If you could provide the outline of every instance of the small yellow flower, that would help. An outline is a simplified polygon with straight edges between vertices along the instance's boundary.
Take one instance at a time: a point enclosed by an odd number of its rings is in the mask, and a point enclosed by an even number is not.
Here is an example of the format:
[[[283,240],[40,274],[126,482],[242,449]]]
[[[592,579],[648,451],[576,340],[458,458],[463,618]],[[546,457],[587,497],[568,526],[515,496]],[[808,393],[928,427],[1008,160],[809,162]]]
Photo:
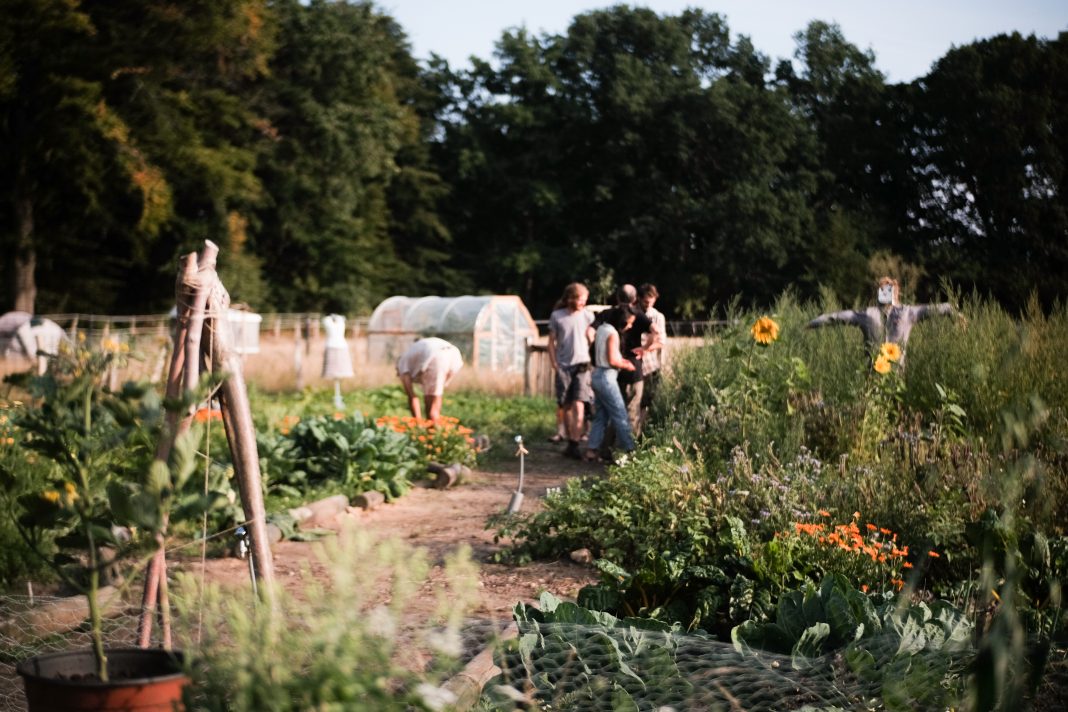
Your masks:
[[[41,494],[43,499],[50,503],[54,504],[58,504],[60,497],[60,493],[55,490],[47,490]]]
[[[900,360],[902,353],[900,346],[898,344],[891,342],[882,343],[879,356],[891,362],[896,362]]]
[[[767,345],[778,339],[779,327],[777,323],[767,316],[763,316],[756,321],[751,328],[751,333],[755,341],[761,345]]]
[[[114,353],[118,353],[120,349],[120,344],[115,340],[110,338],[106,338],[101,341],[101,349],[107,352]]]
[[[877,372],[884,375],[890,372],[891,368],[891,362],[885,356],[879,356],[875,361],[873,368]]]

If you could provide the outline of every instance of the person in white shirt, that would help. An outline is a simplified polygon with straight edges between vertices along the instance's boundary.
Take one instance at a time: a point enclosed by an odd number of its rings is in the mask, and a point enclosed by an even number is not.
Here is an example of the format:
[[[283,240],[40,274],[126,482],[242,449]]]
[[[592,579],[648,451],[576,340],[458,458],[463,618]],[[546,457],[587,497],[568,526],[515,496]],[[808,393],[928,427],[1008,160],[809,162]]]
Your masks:
[[[430,421],[440,419],[444,388],[463,365],[463,360],[458,348],[445,340],[434,337],[429,337],[418,340],[410,346],[397,361],[396,369],[407,397],[410,411],[415,418],[421,419],[420,402],[414,388],[416,382],[420,383],[423,391],[427,417]]]

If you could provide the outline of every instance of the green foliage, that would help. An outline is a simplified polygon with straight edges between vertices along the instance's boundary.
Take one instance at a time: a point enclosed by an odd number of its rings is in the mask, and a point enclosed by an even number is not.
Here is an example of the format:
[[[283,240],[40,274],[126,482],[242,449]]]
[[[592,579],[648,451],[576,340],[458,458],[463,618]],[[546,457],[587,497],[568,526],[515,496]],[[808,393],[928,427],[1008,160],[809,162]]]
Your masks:
[[[0,403],[0,590],[7,590],[23,577],[48,576],[47,560],[54,553],[47,542],[42,540],[36,549],[42,551],[44,558],[36,555],[35,548],[21,537],[16,522],[22,511],[17,501],[25,495],[43,492],[49,487],[51,469],[25,453],[22,443],[25,434],[16,423],[21,417],[20,411],[27,406],[22,402],[3,399]]]
[[[288,0],[271,4],[281,41],[269,63],[271,76],[255,96],[255,105],[273,140],[262,143],[256,172],[272,200],[258,207],[250,245],[261,259],[274,290],[273,299],[282,309],[340,309],[365,313],[397,289],[429,284],[441,285],[443,280],[410,271],[400,255],[409,252],[419,258],[419,268],[433,270],[441,260],[431,253],[448,247],[448,233],[435,217],[435,202],[442,189],[423,152],[420,119],[411,103],[419,88],[412,78],[416,71],[398,26],[368,2],[299,2]],[[414,246],[400,241],[404,237],[417,238]]]
[[[812,585],[781,595],[774,621],[742,623],[731,632],[734,645],[741,652],[764,650],[790,655],[793,667],[802,669],[813,666],[819,658],[834,653],[844,659],[848,672],[837,672],[856,677],[870,686],[887,710],[930,709],[955,705],[963,696],[966,668],[974,653],[972,642],[973,625],[963,613],[945,602],[922,603],[888,600],[876,606],[871,598],[854,589],[841,577],[829,576],[817,587]],[[867,700],[857,699],[853,703],[862,704]]]
[[[17,498],[21,511],[16,523],[22,537],[42,556],[51,553],[50,564],[64,582],[87,597],[98,675],[105,683],[108,678],[97,595],[106,570],[126,557],[149,556],[162,544],[169,517],[196,516],[215,504],[215,496],[184,488],[197,463],[196,450],[202,433],[193,429],[176,438],[167,461],[154,459],[156,446],[163,433],[163,406],[156,392],[148,385],[126,383],[119,392],[111,392],[102,385],[120,350],[69,349],[64,345],[44,376],[20,374],[11,379],[26,389],[34,404],[21,411],[16,422],[28,457],[22,466],[5,459],[0,481],[6,491],[47,477],[51,486],[43,491],[27,492]]]
[[[376,710],[440,709],[443,698],[436,684],[455,669],[462,650],[461,627],[477,593],[477,575],[466,548],[446,558],[444,583],[436,578],[433,588],[436,606],[414,608],[415,598],[429,584],[426,554],[396,541],[379,541],[348,527],[339,536],[316,545],[314,560],[327,579],[318,583],[309,569],[303,579],[307,583],[297,596],[277,590],[273,607],[214,585],[200,591],[194,576],[183,576],[175,596],[180,611],[191,620],[203,620],[203,638],[183,641],[193,683],[185,689],[185,709],[280,712],[315,709]],[[414,672],[398,664],[402,656],[424,656],[430,661],[425,670]]]
[[[441,416],[437,421],[425,420],[418,420],[413,417],[384,417],[376,419],[377,425],[385,425],[409,438],[419,454],[424,466],[430,463],[447,464],[457,463],[468,466],[474,465],[476,457],[475,443],[471,429],[461,425],[458,419],[450,416]]]
[[[538,608],[520,603],[515,608],[514,615],[520,630],[520,636],[506,642],[498,653],[501,674],[485,686],[492,700],[501,705],[511,699],[500,692],[502,687],[532,691],[534,699],[543,706],[554,709],[568,709],[576,706],[616,710],[638,710],[638,696],[643,704],[658,708],[690,698],[694,686],[679,672],[675,659],[679,643],[674,634],[678,629],[651,620],[631,618],[621,619],[560,600],[543,592]]]
[[[350,496],[366,491],[379,491],[389,500],[402,495],[410,489],[410,477],[420,473],[419,464],[425,465],[425,458],[408,437],[356,413],[348,416],[315,416],[299,420],[288,433],[258,433],[258,446],[261,457],[261,466],[268,488],[302,492],[325,485]]]

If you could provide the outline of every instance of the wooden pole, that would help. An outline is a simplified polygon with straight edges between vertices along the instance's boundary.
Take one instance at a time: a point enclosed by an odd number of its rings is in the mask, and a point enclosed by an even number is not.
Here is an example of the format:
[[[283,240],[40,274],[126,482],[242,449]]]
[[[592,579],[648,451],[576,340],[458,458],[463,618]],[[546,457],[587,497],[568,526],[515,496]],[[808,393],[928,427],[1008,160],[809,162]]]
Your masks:
[[[176,283],[176,320],[174,338],[174,349],[172,353],[166,388],[166,397],[172,401],[181,395],[184,383],[183,375],[186,359],[185,343],[198,285],[197,254],[191,253],[182,257]],[[138,645],[143,648],[149,648],[155,610],[162,581],[165,586],[166,572],[165,554],[161,535],[157,541],[159,548],[149,564],[146,574],[138,632]],[[175,439],[180,431],[188,430],[191,421],[191,417],[183,417],[180,422],[176,411],[167,411],[165,418],[165,427],[156,448],[155,459],[167,462]],[[169,639],[169,630],[164,630],[164,637]]]
[[[235,476],[238,482],[244,515],[252,541],[250,551],[257,576],[263,585],[257,588],[270,604],[274,603],[274,571],[268,536],[262,482],[255,433],[240,357],[233,348],[229,323],[226,317],[230,301],[229,295],[212,269],[212,286],[208,300],[208,308],[211,315],[209,326],[212,330],[210,342],[212,371],[224,376],[220,391],[220,400],[224,426],[233,460]]]
[[[499,644],[518,635],[517,625],[513,620],[497,639],[493,641],[469,662],[462,671],[446,682],[442,687],[454,695],[456,699],[451,708],[458,712],[470,710],[477,704],[486,683],[502,672],[493,659],[494,653]]]

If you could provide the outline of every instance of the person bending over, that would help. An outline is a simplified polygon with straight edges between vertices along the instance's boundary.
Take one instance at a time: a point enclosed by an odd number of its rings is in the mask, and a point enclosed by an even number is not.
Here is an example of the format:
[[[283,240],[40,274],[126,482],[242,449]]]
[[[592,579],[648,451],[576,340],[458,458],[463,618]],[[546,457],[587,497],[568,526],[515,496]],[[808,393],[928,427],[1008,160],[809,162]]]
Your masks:
[[[424,394],[427,418],[435,421],[439,419],[443,398],[444,388],[455,374],[463,367],[463,361],[460,352],[454,345],[440,338],[429,337],[413,342],[397,361],[396,370],[406,394],[410,411],[415,418],[421,419],[420,402],[414,388],[414,383],[419,382]]]

